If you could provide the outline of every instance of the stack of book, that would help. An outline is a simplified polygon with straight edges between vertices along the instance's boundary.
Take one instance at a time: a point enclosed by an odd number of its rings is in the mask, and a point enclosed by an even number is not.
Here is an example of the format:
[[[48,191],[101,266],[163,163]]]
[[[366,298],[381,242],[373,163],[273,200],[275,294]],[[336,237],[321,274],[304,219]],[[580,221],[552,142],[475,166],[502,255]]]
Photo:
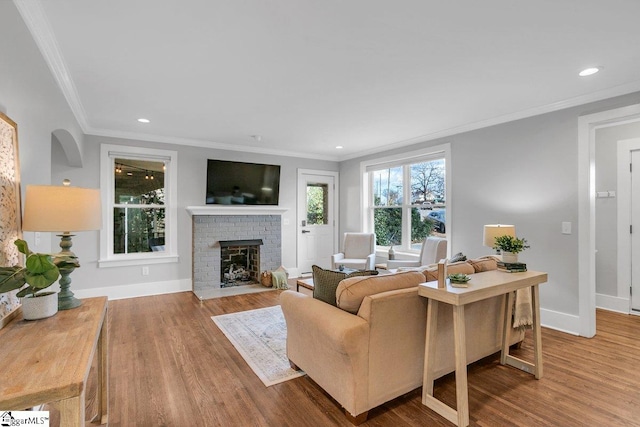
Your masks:
[[[523,272],[527,271],[527,268],[525,263],[518,263],[520,262],[513,263],[509,263],[500,261],[499,260],[497,264],[498,270],[508,272]]]

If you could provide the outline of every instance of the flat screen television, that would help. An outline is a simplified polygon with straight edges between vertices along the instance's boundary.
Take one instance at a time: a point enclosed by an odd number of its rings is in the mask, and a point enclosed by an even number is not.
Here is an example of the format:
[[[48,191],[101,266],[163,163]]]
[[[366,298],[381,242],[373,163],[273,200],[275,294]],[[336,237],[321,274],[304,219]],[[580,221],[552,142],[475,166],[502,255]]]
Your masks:
[[[206,204],[235,205],[278,205],[279,199],[280,165],[273,165],[208,159],[207,171]]]

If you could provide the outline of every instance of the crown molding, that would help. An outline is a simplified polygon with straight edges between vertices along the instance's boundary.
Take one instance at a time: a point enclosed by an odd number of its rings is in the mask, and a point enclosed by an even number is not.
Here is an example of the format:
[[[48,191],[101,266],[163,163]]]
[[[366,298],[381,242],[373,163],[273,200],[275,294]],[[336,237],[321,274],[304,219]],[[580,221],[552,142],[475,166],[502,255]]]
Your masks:
[[[185,146],[190,146],[251,153],[303,158],[332,161],[340,161],[338,157],[298,151],[274,149],[216,142],[212,141],[168,136],[121,131],[116,131],[104,129],[90,129],[84,133],[88,134],[86,135],[114,138],[170,144]]]
[[[74,83],[61,53],[56,39],[39,0],[23,1],[25,0],[14,0],[14,3],[36,43],[60,88],[82,130],[86,133],[89,128],[87,116]]]
[[[536,107],[521,111],[455,127],[409,139],[393,143],[380,147],[367,150],[367,155],[383,152],[423,142],[426,142],[492,126],[561,110],[632,93],[640,91],[640,80],[626,84],[617,86],[599,91]],[[340,161],[363,157],[361,153],[343,156]]]
[[[174,144],[282,156],[308,158],[338,162],[363,157],[363,153],[346,154],[339,156],[321,155],[313,153],[228,144],[202,140],[101,129],[95,129],[90,126],[86,113],[62,55],[56,39],[42,7],[41,0],[12,0],[32,35],[82,130],[85,134],[90,135]],[[426,142],[521,119],[552,112],[601,100],[640,91],[640,80],[579,96],[513,113],[455,127],[388,144],[380,147],[367,149],[366,155],[379,153],[412,145],[417,143]]]

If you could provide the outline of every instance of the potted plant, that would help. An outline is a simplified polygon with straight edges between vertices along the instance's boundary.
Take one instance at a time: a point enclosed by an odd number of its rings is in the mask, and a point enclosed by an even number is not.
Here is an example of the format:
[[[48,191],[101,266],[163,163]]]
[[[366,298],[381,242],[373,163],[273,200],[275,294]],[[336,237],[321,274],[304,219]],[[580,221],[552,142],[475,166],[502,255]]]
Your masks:
[[[20,252],[26,255],[25,266],[0,267],[0,293],[8,292],[19,289],[17,296],[22,298],[24,320],[34,320],[52,316],[58,312],[57,292],[41,292],[57,281],[60,276],[59,268],[72,265],[79,268],[77,257],[63,255],[53,257],[49,254],[35,253],[29,250],[27,242],[19,239],[14,242]]]
[[[523,238],[519,238],[512,236],[505,235],[503,236],[499,236],[495,238],[494,249],[501,251],[502,255],[502,260],[505,262],[511,262],[513,263],[518,262],[518,253],[521,252],[530,247],[527,244],[527,240]]]

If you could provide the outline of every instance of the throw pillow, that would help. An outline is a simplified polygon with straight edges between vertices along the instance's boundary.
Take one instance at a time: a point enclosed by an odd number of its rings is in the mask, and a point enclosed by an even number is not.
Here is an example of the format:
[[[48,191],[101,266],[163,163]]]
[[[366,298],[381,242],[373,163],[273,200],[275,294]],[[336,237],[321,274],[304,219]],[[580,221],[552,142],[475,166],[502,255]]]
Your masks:
[[[467,259],[467,257],[460,252],[452,256],[449,260],[450,263],[453,263],[461,261],[466,261]]]
[[[447,274],[473,274],[475,271],[472,265],[467,262],[469,261],[462,261],[455,263],[449,263],[447,266]],[[432,267],[422,270],[427,282],[433,281],[437,281],[438,279],[437,265]]]
[[[336,307],[336,290],[341,280],[350,277],[376,275],[379,273],[374,270],[369,270],[357,271],[347,274],[346,273],[332,270],[327,270],[313,264],[312,269],[314,286],[313,293],[313,298],[318,299]]]
[[[416,287],[416,292],[418,284],[424,282],[424,276],[418,272],[411,271],[382,275],[378,277],[364,277],[348,278],[340,282],[336,292],[338,304],[338,308],[354,314],[357,314],[364,299],[368,296],[384,292],[400,289]]]
[[[497,270],[497,259],[492,256],[482,257],[477,259],[469,260],[468,263],[472,265],[474,269],[475,273],[493,270]]]

